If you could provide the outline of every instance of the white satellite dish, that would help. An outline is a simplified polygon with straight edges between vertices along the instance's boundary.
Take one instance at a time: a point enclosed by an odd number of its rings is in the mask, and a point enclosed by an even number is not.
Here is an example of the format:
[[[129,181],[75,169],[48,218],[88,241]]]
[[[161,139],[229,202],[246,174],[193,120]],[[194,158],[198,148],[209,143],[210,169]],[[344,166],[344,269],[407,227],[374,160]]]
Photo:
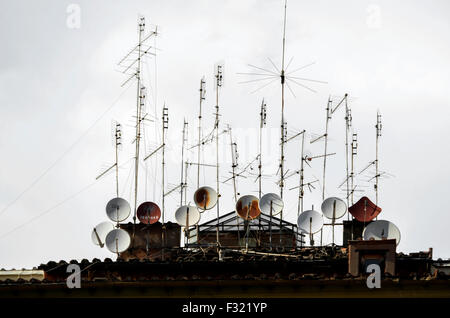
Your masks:
[[[282,200],[280,196],[274,193],[268,193],[261,197],[261,198],[259,202],[260,209],[263,213],[275,215],[279,214],[282,210],[284,206],[283,200]]]
[[[322,229],[323,225],[323,217],[321,213],[314,210],[308,210],[306,211],[305,211],[299,215],[297,224],[301,231],[309,234],[313,234],[318,232]]]
[[[396,239],[396,244],[398,245],[400,241],[401,236],[400,231],[396,225],[386,220],[378,220],[371,223],[364,229],[363,234],[363,239],[366,240],[374,239],[376,240],[380,240],[384,238],[389,239]]]
[[[321,206],[321,209],[323,213],[323,215],[329,219],[333,219],[335,220],[340,218],[344,216],[347,211],[347,206],[345,202],[341,199],[336,197],[331,197],[324,200]]]
[[[196,206],[185,205],[178,208],[175,213],[175,218],[178,224],[183,227],[190,226],[197,224],[200,220],[200,213]]]
[[[93,243],[96,245],[100,246],[102,248],[104,246],[107,234],[111,231],[114,230],[114,226],[112,223],[108,222],[103,222],[94,227],[91,237]]]
[[[213,188],[206,186],[202,187],[201,187],[195,191],[194,196],[194,201],[200,212],[203,210],[207,210],[211,209],[216,205],[217,201],[217,193]]]
[[[125,199],[117,197],[117,198],[112,199],[107,203],[106,208],[106,213],[109,219],[115,222],[121,222],[127,219],[131,212],[131,208],[129,204]]]
[[[114,253],[120,253],[125,251],[129,248],[131,241],[130,234],[129,236],[128,232],[122,229],[114,229],[107,234],[106,239],[106,246],[108,250]]]

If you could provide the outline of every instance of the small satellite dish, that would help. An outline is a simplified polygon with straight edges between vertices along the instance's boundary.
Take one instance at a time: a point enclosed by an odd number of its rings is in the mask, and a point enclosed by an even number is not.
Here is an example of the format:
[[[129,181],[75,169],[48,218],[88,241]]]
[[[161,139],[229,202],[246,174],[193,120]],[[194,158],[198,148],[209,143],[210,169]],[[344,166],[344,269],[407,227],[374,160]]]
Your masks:
[[[307,210],[300,214],[298,218],[298,223],[297,221],[298,226],[301,230],[302,231],[309,234],[313,234],[318,232],[322,229],[323,225],[323,217],[321,213],[313,210]]]
[[[321,209],[323,213],[323,215],[329,219],[338,219],[344,216],[347,211],[347,207],[345,202],[341,199],[336,197],[331,197],[324,200],[321,206]]]
[[[199,211],[212,209],[216,204],[217,202],[217,193],[213,188],[206,186],[202,187],[199,187],[194,194],[194,201],[196,205],[196,206],[201,210]]]
[[[242,218],[246,220],[251,220],[257,218],[261,213],[260,207],[259,206],[259,202],[258,198],[252,195],[247,195],[243,196],[237,201],[236,206],[236,211],[238,215]]]
[[[125,251],[129,248],[131,241],[130,234],[129,236],[128,232],[122,229],[114,229],[107,234],[106,239],[106,246],[108,250],[114,253],[120,253]]]
[[[112,223],[108,222],[103,222],[94,227],[91,237],[93,243],[103,248],[107,234],[111,231],[114,230],[114,226]]]
[[[117,197],[109,201],[106,206],[106,213],[109,219],[115,222],[121,222],[127,219],[131,212],[131,209],[129,204],[125,199]]]
[[[261,197],[259,204],[260,208],[260,209],[263,213],[275,215],[279,214],[282,210],[284,206],[284,204],[280,196],[274,193],[268,193]]]
[[[197,224],[200,220],[200,213],[196,206],[185,205],[180,207],[179,207],[175,213],[175,218],[178,224],[185,227],[187,226],[191,226]]]
[[[156,203],[150,202],[144,202],[138,207],[137,212],[137,216],[140,222],[144,224],[152,224],[157,223],[161,216],[161,211],[159,207]]]
[[[371,239],[380,240],[384,238],[389,239],[396,239],[397,246],[399,244],[401,236],[400,232],[397,226],[391,222],[384,220],[378,220],[371,223],[365,228],[363,232],[363,236],[364,240],[369,240]]]

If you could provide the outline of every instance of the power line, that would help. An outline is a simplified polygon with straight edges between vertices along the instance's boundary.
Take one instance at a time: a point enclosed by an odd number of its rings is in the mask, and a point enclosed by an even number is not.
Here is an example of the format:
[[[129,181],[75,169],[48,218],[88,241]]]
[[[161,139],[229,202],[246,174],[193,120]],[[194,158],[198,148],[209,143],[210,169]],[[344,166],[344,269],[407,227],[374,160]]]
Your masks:
[[[0,240],[11,234],[17,230],[35,221],[39,218],[51,212],[60,206],[74,198],[85,191],[92,187],[97,181],[94,181],[80,190],[66,198],[64,200],[57,204],[44,211],[38,215],[28,221],[27,222],[23,223],[10,231],[0,236]]]
[[[0,217],[4,213],[22,197],[26,193],[31,189],[59,163],[71,151],[90,131],[116,104],[128,89],[132,85],[128,85],[113,102],[89,127],[84,131],[72,145],[65,151],[46,169],[37,178],[32,181],[30,185],[25,188],[19,195],[8,204],[0,212]]]

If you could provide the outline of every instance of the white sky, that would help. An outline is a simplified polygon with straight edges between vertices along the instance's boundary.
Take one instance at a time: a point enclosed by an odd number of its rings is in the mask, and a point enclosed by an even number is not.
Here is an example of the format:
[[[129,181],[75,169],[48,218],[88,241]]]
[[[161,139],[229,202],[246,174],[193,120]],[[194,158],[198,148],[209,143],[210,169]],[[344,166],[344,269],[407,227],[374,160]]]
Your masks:
[[[225,62],[225,85],[220,95],[221,124],[231,124],[238,147],[241,168],[255,156],[261,98],[266,98],[268,109],[264,156],[264,174],[274,174],[279,154],[280,86],[277,82],[253,94],[259,84],[237,84],[255,77],[237,75],[238,72],[253,72],[248,63],[272,70],[268,57],[280,66],[283,1],[96,1],[0,1],[0,119],[0,148],[2,152],[0,178],[0,268],[32,267],[51,260],[112,257],[111,253],[92,245],[90,237],[93,226],[107,219],[104,211],[107,201],[115,195],[114,173],[94,182],[101,169],[114,161],[110,125],[113,119],[125,124],[123,149],[120,154],[120,194],[131,202],[129,173],[131,169],[135,84],[125,91],[119,86],[127,78],[117,71],[116,64],[137,41],[137,18],[140,13],[146,17],[147,25],[159,25],[156,86],[154,57],[146,60],[143,76],[150,93],[147,111],[159,118],[164,101],[169,108],[169,129],[166,190],[179,183],[182,118],[189,120],[189,144],[194,145],[197,126],[199,81],[204,74],[207,82],[207,98],[204,104],[204,133],[209,132],[214,119],[213,69],[216,62]],[[298,72],[296,76],[328,81],[327,85],[303,82],[318,91],[314,94],[294,85],[296,98],[287,92],[286,115],[289,129],[295,131],[306,129],[309,134],[323,134],[326,102],[330,94],[336,100],[348,92],[353,115],[353,128],[358,134],[359,144],[356,172],[374,160],[376,111],[382,112],[383,128],[380,146],[380,169],[396,176],[380,181],[380,218],[394,222],[403,233],[398,251],[409,252],[434,248],[434,257],[450,258],[448,200],[450,172],[450,153],[448,144],[450,111],[447,90],[450,84],[449,3],[445,1],[340,1],[289,1],[288,6],[287,35],[287,60],[294,56],[291,69],[316,61],[312,66]],[[330,122],[330,152],[338,153],[328,161],[326,196],[343,196],[337,187],[345,177],[344,112],[340,108]],[[139,201],[150,200],[161,203],[161,181],[160,156],[148,162],[147,180],[141,175]],[[295,223],[297,211],[297,191],[287,190],[299,183],[293,176],[286,184],[285,217]],[[141,153],[147,154],[160,143],[160,122],[147,124],[147,137]],[[287,146],[287,169],[298,170],[300,145],[298,139]],[[229,136],[224,134],[221,151],[222,180],[230,175]],[[222,185],[221,214],[233,211],[232,183]],[[80,28],[69,28],[67,8],[73,2],[80,7]],[[240,194],[254,194],[258,187],[253,177],[238,181]],[[180,195],[175,193],[166,200],[166,219],[173,221]],[[316,160],[306,171],[306,181],[322,177],[322,160]],[[307,192],[305,208],[321,206],[320,186],[312,194]],[[202,171],[202,184],[215,186],[215,171],[205,167]],[[263,183],[263,192],[279,192],[274,177]],[[196,179],[195,169],[190,168],[188,200],[192,198]],[[307,148],[313,156],[323,151],[321,143],[310,145],[307,137]],[[214,162],[214,147],[206,147],[205,162]],[[374,200],[372,184],[359,182],[370,198]],[[201,216],[203,221],[213,218],[214,210]],[[51,166],[51,170],[30,188],[34,181]],[[332,235],[325,230],[324,241],[329,243]],[[336,228],[337,243],[341,242],[341,230]],[[102,115],[120,95],[119,100],[106,114]],[[197,152],[191,151],[188,159],[195,160]]]

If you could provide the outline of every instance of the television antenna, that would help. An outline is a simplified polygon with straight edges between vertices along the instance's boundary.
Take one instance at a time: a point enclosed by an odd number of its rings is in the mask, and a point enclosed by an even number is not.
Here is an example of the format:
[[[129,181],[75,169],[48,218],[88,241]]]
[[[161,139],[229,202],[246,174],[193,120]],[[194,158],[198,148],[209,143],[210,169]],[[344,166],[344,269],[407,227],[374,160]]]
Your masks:
[[[96,177],[96,181],[106,174],[115,167],[116,185],[116,196],[119,197],[119,177],[118,167],[119,169],[118,160],[118,151],[122,144],[122,128],[120,123],[116,122],[115,123],[114,139],[115,151],[115,163],[104,171],[99,175]]]
[[[138,26],[139,33],[138,36],[138,43],[120,61],[118,65],[123,68],[122,73],[130,75],[131,76],[121,85],[123,86],[129,81],[135,78],[137,81],[137,91],[136,114],[136,130],[135,141],[136,145],[135,152],[135,162],[134,207],[133,223],[136,224],[136,220],[137,206],[139,161],[140,147],[142,117],[142,109],[145,104],[146,93],[144,87],[141,82],[141,76],[142,58],[147,55],[156,55],[150,51],[153,47],[146,42],[153,36],[157,36],[157,28],[149,33],[145,34],[145,17],[139,17]],[[134,67],[137,68],[130,74],[128,72]],[[131,63],[129,60],[130,56],[132,58]],[[136,58],[133,57],[137,54]]]
[[[237,197],[238,193],[237,192],[237,188],[236,177],[240,175],[236,175],[236,169],[238,166],[238,160],[237,143],[233,142],[232,135],[232,130],[230,126],[228,124],[228,130],[230,138],[231,153],[232,169],[232,175],[231,179],[233,180],[234,200],[235,204],[237,201]],[[227,181],[229,180],[228,178]]]
[[[273,61],[269,57],[268,59],[274,70],[267,69],[249,64],[247,64],[259,73],[237,73],[239,74],[257,76],[259,78],[253,80],[241,82],[242,83],[267,82],[251,93],[254,93],[267,86],[275,82],[279,77],[281,84],[281,123],[280,164],[279,162],[280,179],[278,183],[280,188],[280,197],[283,198],[284,180],[285,173],[284,172],[284,160],[285,128],[286,124],[285,119],[285,85],[290,91],[295,98],[295,95],[289,83],[295,84],[303,88],[315,93],[315,90],[301,83],[303,81],[319,83],[325,83],[327,82],[300,77],[290,75],[316,63],[313,62],[288,72],[288,70],[293,58],[285,65],[286,41],[286,29],[287,7],[287,0],[285,0],[284,8],[284,12],[282,46],[281,69],[278,68]],[[281,221],[283,218],[283,211],[281,211],[280,216]]]
[[[206,90],[205,85],[206,85],[204,77],[200,80],[200,86],[199,93],[200,91],[199,106],[198,127],[198,140],[197,159],[197,163],[201,163],[202,141],[202,128],[201,124],[202,114],[202,103],[205,98]],[[197,188],[201,187],[200,186],[200,165],[198,165],[197,170]]]
[[[185,143],[187,142],[188,122],[184,119],[182,134],[182,146],[181,161],[181,165],[180,186],[180,206],[183,205],[183,196],[185,196],[186,195],[187,181],[185,178],[185,173],[184,169],[185,164],[184,160],[185,148]]]
[[[267,118],[266,108],[267,106],[263,98],[261,105],[260,114],[260,119],[259,140],[259,159],[258,170],[259,174],[258,175],[259,188],[258,190],[259,198],[261,201],[262,191],[262,130],[266,125],[266,116]]]
[[[379,139],[381,136],[382,125],[381,120],[381,115],[377,110],[377,122],[375,126],[376,130],[376,150],[375,169],[376,169],[375,174],[375,183],[374,187],[375,189],[376,201],[375,203],[378,207],[378,201],[379,181],[379,176],[380,178],[379,169]]]
[[[217,204],[216,203],[217,211],[217,215],[216,236],[217,250],[219,255],[219,259],[221,259],[220,245],[219,236],[219,223],[220,209],[219,204],[220,200],[220,196],[219,165],[219,123],[220,119],[219,108],[219,90],[223,84],[223,65],[219,64],[216,67],[215,81],[216,95],[216,102],[215,125],[214,125],[216,136],[216,182]]]

